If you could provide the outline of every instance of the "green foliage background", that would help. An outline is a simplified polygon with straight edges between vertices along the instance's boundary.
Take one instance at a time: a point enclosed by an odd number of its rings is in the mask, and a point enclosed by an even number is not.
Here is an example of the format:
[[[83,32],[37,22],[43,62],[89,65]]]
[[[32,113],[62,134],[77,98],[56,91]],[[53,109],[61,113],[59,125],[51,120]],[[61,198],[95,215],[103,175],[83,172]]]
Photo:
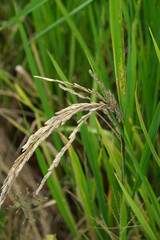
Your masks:
[[[76,82],[85,87],[93,88],[99,91],[97,86],[88,74],[89,68],[93,69],[96,75],[106,88],[111,90],[116,97],[123,115],[124,122],[123,127],[116,123],[122,135],[125,145],[125,183],[122,184],[121,148],[120,143],[110,130],[94,115],[87,124],[82,127],[76,143],[62,159],[61,164],[48,180],[48,190],[57,203],[58,208],[62,215],[73,239],[132,239],[132,235],[139,239],[159,239],[160,235],[159,175],[160,157],[160,135],[158,131],[160,122],[160,104],[159,100],[160,82],[160,30],[159,26],[160,12],[160,1],[120,0],[107,1],[103,0],[72,1],[50,0],[24,1],[2,1],[0,12],[1,17],[0,28],[1,47],[0,64],[1,108],[8,108],[12,99],[5,94],[8,90],[14,94],[22,109],[26,108],[34,114],[39,127],[57,111],[78,100],[67,93],[63,93],[58,85],[38,80],[33,76],[38,75],[71,82]],[[36,150],[36,156],[41,170],[44,175],[53,159],[51,152],[44,143],[41,148]],[[30,123],[24,117],[24,121],[21,125],[15,119],[9,118],[10,122],[21,132],[29,136]],[[64,179],[68,182],[70,190],[76,196],[74,200],[76,210],[72,211],[64,190]],[[50,140],[59,152],[63,145],[59,133],[53,133]],[[30,76],[32,80],[26,84],[23,80],[22,74],[15,72],[15,67],[20,64]],[[70,121],[67,126],[62,129],[62,133],[67,137],[75,125],[75,121]],[[80,226],[76,224],[85,216],[85,220]],[[0,114],[6,119],[6,115]],[[62,177],[62,171],[66,177]]]

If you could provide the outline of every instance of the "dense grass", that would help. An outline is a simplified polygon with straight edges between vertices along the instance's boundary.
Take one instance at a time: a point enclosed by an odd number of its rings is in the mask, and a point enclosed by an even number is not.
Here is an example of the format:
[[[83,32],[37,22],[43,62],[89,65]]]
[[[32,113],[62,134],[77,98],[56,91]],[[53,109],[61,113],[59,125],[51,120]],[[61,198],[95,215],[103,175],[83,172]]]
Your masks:
[[[90,67],[99,79],[116,97],[123,116],[123,124],[119,124],[113,114],[111,116],[122,136],[121,143],[103,121],[96,115],[92,116],[87,124],[82,126],[76,142],[62,160],[58,168],[47,181],[50,194],[56,201],[59,210],[65,221],[70,233],[71,239],[134,239],[160,239],[159,173],[160,159],[160,136],[158,131],[160,122],[160,104],[159,100],[160,72],[160,36],[159,26],[160,12],[160,1],[126,1],[122,0],[104,1],[96,1],[92,0],[84,1],[64,1],[58,0],[54,1],[40,0],[38,1],[18,1],[3,3],[0,10],[1,18],[0,24],[1,48],[0,82],[1,86],[1,108],[9,108],[12,99],[8,97],[8,90],[12,93],[12,97],[16,97],[21,109],[26,109],[34,113],[38,128],[57,111],[80,100],[67,93],[63,93],[57,84],[45,82],[33,77],[37,75],[59,79],[63,81],[76,82],[85,87],[93,88],[103,94],[103,89],[99,89],[87,72]],[[36,157],[43,175],[47,172],[48,165],[52,162],[53,154],[46,144],[42,144],[41,148],[36,150]],[[67,126],[62,128],[60,133],[53,133],[50,141],[58,152],[63,147],[64,134],[66,138],[75,126],[75,121],[70,121]],[[1,113],[2,117],[10,121],[19,131],[26,135],[30,135],[30,123],[24,115],[24,120],[21,124],[10,116]],[[17,74],[14,68],[20,64],[33,79],[26,84],[23,80],[21,73]],[[64,189],[66,181],[71,194],[70,200]],[[92,100],[96,101],[94,95]],[[107,117],[103,116],[107,122]],[[80,220],[82,224],[77,224]]]

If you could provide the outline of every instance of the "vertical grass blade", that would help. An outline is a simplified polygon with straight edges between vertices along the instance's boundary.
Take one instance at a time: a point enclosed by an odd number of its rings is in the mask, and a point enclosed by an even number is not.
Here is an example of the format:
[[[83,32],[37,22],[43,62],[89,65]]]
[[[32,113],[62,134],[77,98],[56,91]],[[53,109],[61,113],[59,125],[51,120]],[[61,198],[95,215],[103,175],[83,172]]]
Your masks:
[[[132,199],[127,191],[118,178],[117,179],[117,180],[127,200],[133,211],[138,219],[144,230],[150,238],[150,239],[154,240],[158,239],[157,238],[153,232],[145,218],[136,204]]]
[[[135,107],[134,96],[136,84],[136,79],[137,75],[136,71],[137,61],[137,45],[136,41],[137,31],[137,20],[136,17],[132,25],[131,42],[130,54],[131,54],[130,58],[131,60],[130,69],[128,69],[130,72],[130,76],[128,76],[129,78],[127,80],[127,112],[131,118],[132,119],[134,119],[134,111]]]
[[[124,48],[123,35],[122,18],[121,1],[119,0],[111,0],[113,1],[109,1],[110,19],[110,24],[112,40],[113,50],[114,61],[115,71],[116,80],[118,95],[120,107],[122,111],[123,115],[124,119],[125,118],[126,104],[126,82],[125,63]]]
[[[98,120],[96,121],[98,128],[99,132],[102,138],[102,142],[106,149],[108,153],[111,160],[111,163],[113,167],[116,172],[116,173],[120,179],[122,178],[122,174],[121,169],[117,160],[118,158],[115,153],[115,148],[113,151],[113,146],[114,146],[113,144],[107,136],[105,136],[105,135],[98,121]]]
[[[154,116],[149,130],[149,136],[153,144],[154,144],[156,137],[157,133],[160,123],[160,102],[158,105]],[[148,145],[147,140],[146,142],[143,151],[140,161],[140,166],[144,175],[146,175],[146,172],[148,165],[149,160],[151,153],[150,149]],[[141,181],[140,177],[137,175],[135,183],[133,188],[133,192],[132,197],[136,194],[135,193],[140,185]]]
[[[155,110],[156,106],[157,103],[159,99],[158,97],[159,91],[160,75],[160,67],[158,67],[158,70],[156,74],[157,78],[156,76],[157,79],[155,85],[154,98],[153,111]],[[160,65],[160,51],[156,41],[154,37],[150,28],[149,29],[153,42],[156,53],[159,63]]]
[[[132,160],[139,175],[143,183],[147,193],[153,205],[155,210],[157,213],[157,215],[160,215],[160,209],[159,204],[155,195],[149,183],[145,177],[141,169],[137,159],[135,155],[132,147],[125,135],[121,127],[118,123],[117,121],[117,125],[119,125],[119,129],[124,140],[126,147],[127,148]]]
[[[73,32],[76,38],[84,52],[89,58],[92,66],[95,68],[95,63],[91,54],[90,51],[87,46],[78,29],[75,24],[72,20],[63,4],[61,0],[56,0],[56,2],[60,10],[64,16],[69,26]]]
[[[38,75],[38,72],[37,67],[34,60],[30,47],[25,30],[23,24],[20,22],[18,22],[20,34],[21,34],[22,39],[24,47],[28,62],[30,70],[32,74],[32,76],[37,75]],[[50,106],[49,106],[47,98],[45,94],[44,89],[41,82],[37,79],[34,79],[36,85],[37,91],[40,97],[41,102],[45,113],[48,118],[50,118],[52,116],[52,112]]]
[[[27,36],[23,25],[21,22],[18,22],[19,28],[23,43],[26,55],[30,70],[32,74],[32,76],[37,75],[38,75],[38,70],[36,64],[34,60]],[[36,85],[37,91],[39,95],[43,108],[44,111],[47,118],[50,118],[53,114],[51,108],[48,103],[48,102],[44,89],[42,85],[42,82],[40,81],[36,78],[34,78],[35,83]],[[57,134],[58,133],[53,133],[53,137],[55,141],[55,146],[56,144],[57,149],[59,149],[61,145],[60,142],[59,138]]]
[[[122,202],[121,205],[121,216],[124,216],[121,218],[120,227],[120,240],[126,240],[126,236],[127,230],[125,227],[127,226],[127,213],[125,200],[125,196],[123,193],[121,201]]]
[[[110,87],[109,83],[108,78],[105,60],[104,61],[103,53],[102,42],[100,38],[101,37],[98,30],[99,29],[96,23],[96,21],[94,15],[96,14],[94,14],[92,6],[90,5],[88,8],[88,10],[90,21],[91,28],[93,33],[93,37],[95,44],[94,43],[97,54],[95,55],[97,55],[95,60],[99,62],[99,65],[100,71],[99,71],[102,76],[102,80],[106,88],[111,88]],[[97,5],[95,7],[98,11],[98,5]],[[100,12],[99,13],[100,15]]]
[[[43,36],[54,28],[56,27],[65,21],[66,21],[65,17],[63,17],[59,19],[58,20],[51,24],[43,30],[34,36],[30,41],[30,43],[34,42],[35,41],[41,37]],[[89,0],[85,1],[85,2],[81,4],[73,10],[67,14],[70,16],[73,16],[74,15],[80,11],[93,1],[94,0]]]
[[[98,200],[98,203],[101,213],[106,224],[107,226],[108,224],[107,211],[105,199],[105,194],[103,181],[100,169],[100,167],[97,160],[97,151],[96,147],[92,147],[96,145],[95,144],[93,136],[90,135],[85,125],[84,124],[81,128],[81,135],[82,139],[88,158],[93,174],[95,180],[96,186],[97,191],[96,196]],[[105,237],[106,240],[111,238],[106,234]]]
[[[149,29],[150,33],[152,38],[155,50],[158,58],[160,64],[160,51],[155,39],[150,28]]]
[[[159,167],[160,167],[160,159],[157,154],[154,148],[147,132],[143,119],[141,114],[140,107],[138,102],[137,93],[135,92],[136,105],[138,117],[140,122],[141,126],[142,129],[144,134],[149,146],[152,153]]]
[[[77,189],[79,192],[81,203],[87,218],[87,222],[89,222],[91,227],[91,231],[96,232],[94,228],[96,227],[95,224],[94,217],[95,219],[95,208],[94,203],[91,198],[90,200],[89,192],[88,192],[86,179],[78,157],[72,146],[69,148],[69,152],[71,159],[71,163],[73,167],[73,172],[75,176],[75,178]]]
[[[51,192],[57,201],[57,204],[73,236],[75,237],[78,235],[77,230],[76,224],[73,217],[66,199],[62,189],[59,182],[58,178],[54,177],[52,181],[52,179],[48,180],[49,187]],[[18,22],[19,28],[23,43],[28,62],[32,75],[37,75],[38,71],[30,48],[28,39],[27,38],[23,24],[20,22]],[[52,115],[52,112],[48,103],[47,98],[45,94],[44,89],[41,82],[37,79],[35,79],[35,81],[38,93],[39,93],[40,97],[45,113],[48,118]],[[48,169],[43,156],[39,149],[37,149],[36,152],[37,157],[41,170],[43,174],[47,172],[49,170]],[[55,137],[55,141],[57,138],[57,142],[59,140],[56,135]]]
[[[63,191],[61,187],[58,179],[55,172],[54,174],[53,172],[52,176],[49,177],[47,181],[47,183],[53,198],[55,198],[56,202],[57,205],[70,230],[73,236],[74,237],[75,237],[79,234],[78,233],[75,221],[70,210],[69,206]],[[40,150],[38,149],[36,149],[36,155],[43,174],[44,175],[48,172],[48,168],[43,156]]]

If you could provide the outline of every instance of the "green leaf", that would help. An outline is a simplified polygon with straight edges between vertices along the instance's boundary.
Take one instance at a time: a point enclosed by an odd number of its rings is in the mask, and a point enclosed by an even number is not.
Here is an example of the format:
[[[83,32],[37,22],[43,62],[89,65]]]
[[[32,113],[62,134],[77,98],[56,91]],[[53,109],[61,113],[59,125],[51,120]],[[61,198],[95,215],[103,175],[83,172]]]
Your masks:
[[[115,145],[114,147],[113,141],[109,140],[111,139],[109,138],[104,134],[103,130],[100,125],[97,119],[96,121],[98,128],[99,131],[102,138],[102,141],[109,155],[112,165],[116,172],[116,173],[121,180],[122,174],[121,169],[117,160],[118,159],[115,149]]]
[[[115,120],[117,125],[124,140],[126,147],[128,150],[128,152],[132,160],[139,175],[143,183],[149,197],[153,205],[155,210],[157,213],[157,215],[160,215],[160,208],[157,200],[153,191],[152,190],[152,189],[149,183],[145,177],[142,170],[141,169],[137,159],[134,153],[132,146],[128,140],[122,129],[120,125],[117,121],[115,118]]]
[[[69,15],[69,14],[66,9],[61,0],[55,0],[60,10],[64,16],[69,26],[73,32],[77,40],[84,52],[89,58],[92,66],[95,68],[95,64],[96,65],[94,60],[89,49],[86,44],[79,31],[74,22]]]
[[[65,19],[67,18],[63,17],[53,23],[51,24],[43,30],[34,36],[30,41],[30,43],[34,42],[35,41],[50,31],[54,28],[56,27],[65,21],[67,20]],[[70,12],[68,14],[69,16],[73,16],[74,15],[80,11],[93,1],[95,0],[88,0],[86,1],[80,5]]]
[[[38,0],[34,2],[27,7],[25,9],[18,13],[12,18],[0,27],[0,31],[1,30],[16,22],[20,20],[20,18],[25,16],[36,9],[37,8],[49,0]]]
[[[137,110],[138,116],[141,126],[142,129],[144,134],[149,146],[152,153],[159,167],[160,167],[160,159],[157,154],[151,141],[148,134],[143,120],[140,109],[139,102],[138,104],[137,92],[135,91],[136,106]]]
[[[155,39],[149,26],[149,29],[153,42],[156,53],[158,58],[160,64],[160,51]]]
[[[25,51],[25,52],[29,66],[30,70],[32,74],[32,76],[37,75],[38,75],[38,70],[30,47],[29,44],[25,30],[24,26],[23,25],[19,20],[18,23],[19,29],[23,44]],[[52,115],[52,111],[48,103],[48,102],[44,89],[42,85],[42,82],[37,79],[34,78],[34,80],[36,85],[37,91],[40,97],[41,102],[46,115],[49,119]]]
[[[127,213],[126,206],[125,197],[123,193],[121,201],[121,215],[120,220],[121,218],[120,225],[120,240],[126,240],[127,227],[126,229],[126,227],[128,223],[127,222]]]
[[[76,224],[71,212],[67,201],[62,188],[60,185],[60,184],[55,172],[47,179],[47,183],[51,193],[53,197],[56,201],[56,203],[62,214],[73,236],[76,237],[78,233],[77,234],[77,229]],[[36,154],[40,168],[41,168],[43,175],[46,175],[47,171],[48,173],[48,168],[43,156],[40,150],[38,149],[36,149]]]
[[[127,191],[120,181],[116,175],[116,177],[118,182],[128,202],[136,216],[143,228],[143,229],[152,240],[157,240],[157,238],[154,234],[147,221],[146,220],[146,219],[141,212],[141,210],[140,209],[132,199]]]
[[[160,123],[160,102],[159,102],[150,127],[149,130],[149,136],[153,144],[155,141],[157,133]],[[149,159],[151,154],[151,152],[148,144],[146,140],[146,142],[143,151],[140,161],[140,166],[144,175],[146,175],[146,171],[148,166]],[[134,196],[136,191],[140,185],[141,181],[141,180],[138,174],[133,188],[133,192],[132,197]]]
[[[126,104],[126,83],[125,64],[124,47],[123,36],[122,17],[122,10],[121,1],[119,0],[111,0],[113,1],[109,1],[110,19],[110,24],[112,40],[113,50],[114,61],[115,71],[116,80],[119,102],[123,115],[124,119],[125,118]]]
[[[71,163],[73,168],[73,172],[75,177],[76,187],[79,192],[80,196],[81,204],[84,209],[84,211],[90,223],[91,227],[93,230],[94,232],[95,225],[94,216],[95,218],[94,203],[91,199],[88,192],[86,179],[84,174],[78,157],[72,146],[69,148],[69,152],[71,159]]]

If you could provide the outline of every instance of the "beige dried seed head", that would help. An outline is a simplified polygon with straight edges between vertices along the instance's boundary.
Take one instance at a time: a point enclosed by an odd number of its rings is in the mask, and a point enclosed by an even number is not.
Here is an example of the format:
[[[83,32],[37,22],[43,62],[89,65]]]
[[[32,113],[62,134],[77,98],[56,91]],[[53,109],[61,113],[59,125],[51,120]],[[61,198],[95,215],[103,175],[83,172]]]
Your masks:
[[[106,99],[94,90],[88,89],[77,84],[76,83],[72,84],[68,82],[63,82],[59,80],[56,80],[42,77],[38,77],[38,78],[53,82],[59,83],[60,88],[73,94],[83,99],[89,100],[89,103],[77,103],[70,106],[55,113],[56,116],[54,116],[46,122],[44,127],[41,128],[35,133],[30,136],[27,142],[23,147],[23,153],[16,159],[5,180],[2,187],[2,191],[0,197],[0,206],[2,205],[19,173],[22,169],[25,164],[31,157],[36,149],[55,129],[64,124],[67,120],[71,119],[74,115],[80,112],[88,111],[88,113],[82,116],[80,120],[77,122],[77,126],[71,134],[70,134],[68,142],[66,144],[56,156],[52,164],[49,168],[47,173],[42,180],[41,183],[36,191],[37,195],[45,183],[47,179],[51,174],[54,168],[58,166],[61,158],[66,151],[71,145],[75,138],[77,133],[82,125],[89,117],[92,113],[99,110],[103,112],[110,120],[115,127],[116,126],[109,114],[110,111],[115,114],[119,122],[121,122],[121,113],[119,109],[115,99],[111,92],[106,90],[104,86],[92,72],[90,69],[89,72],[93,79],[103,88],[105,94]],[[92,101],[90,97],[86,96],[76,92],[71,88],[76,88],[86,93],[91,95],[95,95],[101,102],[96,103]],[[70,88],[63,87],[65,86],[72,87]]]

